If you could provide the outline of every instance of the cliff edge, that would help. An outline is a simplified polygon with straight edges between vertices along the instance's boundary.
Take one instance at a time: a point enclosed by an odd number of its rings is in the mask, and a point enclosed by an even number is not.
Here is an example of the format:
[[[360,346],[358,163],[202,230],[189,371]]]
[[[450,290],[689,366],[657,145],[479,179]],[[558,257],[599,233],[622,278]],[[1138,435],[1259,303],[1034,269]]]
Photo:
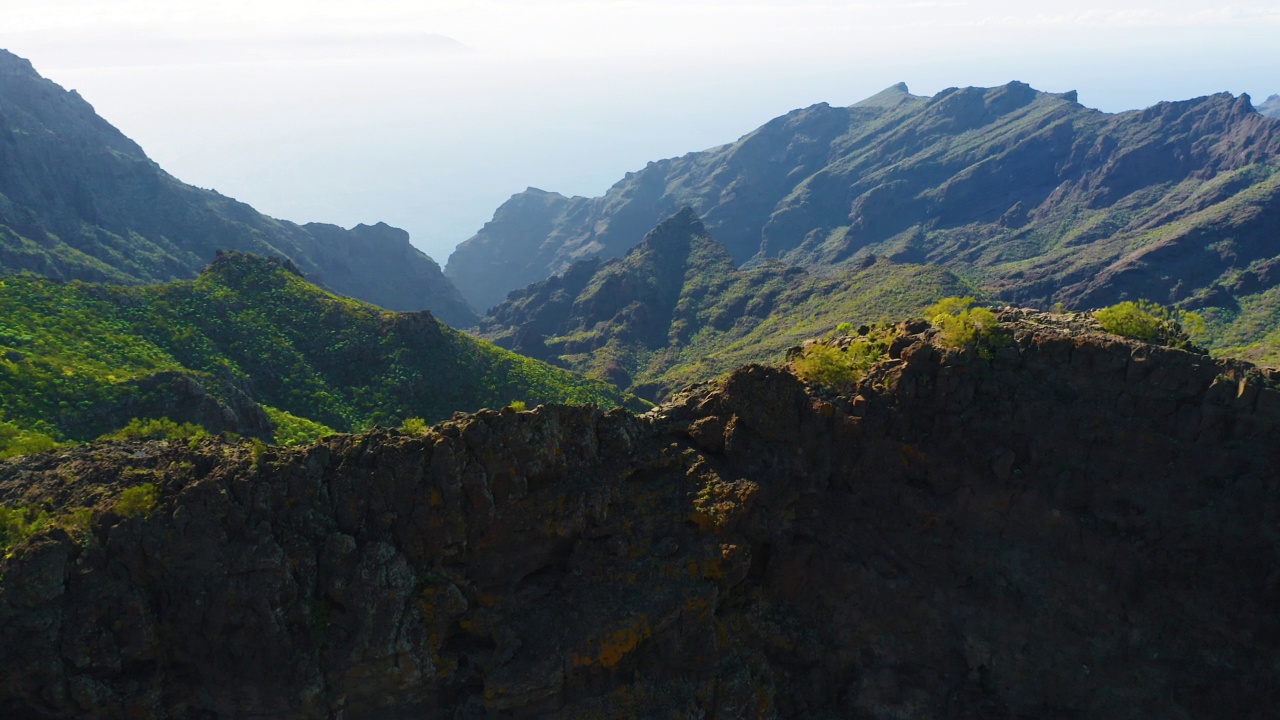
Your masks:
[[[989,356],[943,346],[926,322],[904,323],[885,360],[846,395],[807,386],[784,369],[750,365],[643,415],[562,405],[460,416],[417,435],[382,429],[290,451],[217,442],[101,444],[0,462],[0,504],[81,517],[13,542],[0,565],[0,713],[10,718],[137,715],[151,717],[668,717],[1217,717],[1262,718],[1280,704],[1280,532],[1277,528],[1277,469],[1280,465],[1280,376],[1248,365],[1086,332],[1026,310],[1001,314],[1010,341]],[[121,503],[125,490],[154,485],[152,503]]]

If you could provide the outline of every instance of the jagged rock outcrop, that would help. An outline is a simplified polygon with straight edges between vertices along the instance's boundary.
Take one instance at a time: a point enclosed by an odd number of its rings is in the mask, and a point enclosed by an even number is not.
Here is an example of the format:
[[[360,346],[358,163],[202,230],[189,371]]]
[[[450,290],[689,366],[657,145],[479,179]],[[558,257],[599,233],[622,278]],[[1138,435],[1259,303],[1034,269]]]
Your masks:
[[[449,324],[464,327],[477,320],[474,313],[434,261],[411,245],[407,233],[381,223],[349,229],[314,223],[302,226],[262,215],[249,206],[220,194],[181,183],[150,160],[139,146],[99,116],[81,96],[41,77],[28,61],[0,49],[0,274],[31,272],[53,278],[139,283],[194,277],[222,248],[290,258],[306,276],[334,291],[357,297],[393,310],[429,310]]]
[[[620,257],[661,219],[690,205],[738,264],[760,256],[810,268],[824,268],[873,254],[904,262],[941,264],[974,278],[991,294],[1014,302],[1094,307],[1128,296],[1167,302],[1191,300],[1254,264],[1278,257],[1274,231],[1280,207],[1280,124],[1255,112],[1247,95],[1218,94],[1112,115],[1081,106],[1075,93],[1041,93],[1021,82],[992,88],[948,88],[931,97],[914,96],[901,84],[848,108],[820,104],[787,113],[730,144],[652,163],[620,180],[600,198],[567,197],[535,190],[519,193],[495,212],[494,220],[456,248],[445,270],[477,308],[493,307],[510,291],[558,273],[579,259]]]
[[[382,430],[290,451],[219,444],[103,444],[0,463],[0,504],[99,508],[85,539],[56,528],[20,542],[0,564],[0,712],[11,718],[135,715],[157,717],[848,717],[1208,717],[1265,718],[1280,704],[1280,533],[1277,529],[1280,407],[1276,372],[1103,335],[1070,333],[1032,313],[1006,311],[1010,342],[988,357],[943,346],[925,322],[905,323],[886,360],[846,396],[807,387],[785,370],[752,365],[642,416],[563,405],[460,416],[419,436]],[[150,514],[109,511],[122,486],[155,482],[159,497]]]

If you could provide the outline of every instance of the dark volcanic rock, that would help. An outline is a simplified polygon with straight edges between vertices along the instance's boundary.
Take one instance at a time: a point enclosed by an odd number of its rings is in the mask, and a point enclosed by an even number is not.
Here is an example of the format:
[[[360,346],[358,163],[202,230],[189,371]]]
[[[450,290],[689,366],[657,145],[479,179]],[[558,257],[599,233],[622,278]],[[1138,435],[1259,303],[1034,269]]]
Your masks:
[[[749,365],[718,384],[699,385],[644,417],[566,405],[468,415],[415,436],[393,431],[334,437],[308,449],[261,452],[220,444],[106,444],[0,463],[0,503],[101,508],[85,541],[56,528],[30,538],[0,562],[0,713],[16,718],[83,716],[222,717],[906,717],[1270,717],[1280,702],[1280,534],[1277,530],[1280,400],[1274,372],[1089,332],[1087,323],[1008,311],[1009,345],[986,357],[940,346],[925,326],[846,397],[808,388],[785,370]],[[107,510],[120,488],[150,478],[161,490],[151,514],[128,517]]]

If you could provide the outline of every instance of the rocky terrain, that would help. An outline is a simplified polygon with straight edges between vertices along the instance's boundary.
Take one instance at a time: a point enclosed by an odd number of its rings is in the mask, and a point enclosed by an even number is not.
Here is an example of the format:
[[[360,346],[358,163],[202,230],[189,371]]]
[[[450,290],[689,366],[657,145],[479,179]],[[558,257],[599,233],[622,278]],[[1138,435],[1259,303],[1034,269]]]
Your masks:
[[[806,385],[784,369],[753,365],[687,391],[645,415],[564,405],[462,415],[417,435],[379,429],[290,451],[217,442],[99,444],[0,462],[0,504],[80,517],[10,541],[0,565],[0,714],[7,718],[106,717],[908,718],[1272,717],[1280,702],[1280,533],[1277,529],[1280,401],[1276,372],[1100,334],[1085,317],[1006,310],[1000,316],[1009,341],[991,353],[949,348],[923,320],[902,323],[889,355],[845,395]],[[155,486],[153,503],[135,501],[147,482]]]
[[[476,235],[460,244],[444,271],[481,312],[501,302],[509,292],[560,273],[579,259],[620,257],[662,219],[689,205],[738,265],[759,257],[815,269],[859,261],[871,254],[903,262],[940,264],[974,281],[993,296],[1021,304],[1099,307],[1129,296],[1237,310],[1236,299],[1272,288],[1275,229],[1280,213],[1280,123],[1255,111],[1248,96],[1224,93],[1111,115],[1079,105],[1075,93],[1045,93],[1014,81],[996,88],[950,88],[930,97],[914,96],[901,84],[850,107],[813,106],[793,111],[724,146],[654,162],[628,175],[598,198],[568,197],[535,189],[513,196]]]
[[[302,271],[326,288],[395,310],[429,310],[449,324],[465,327],[476,320],[474,313],[433,260],[412,246],[406,232],[380,223],[347,229],[319,223],[300,225],[264,216],[249,206],[221,194],[181,183],[150,160],[139,146],[98,115],[81,96],[41,77],[28,61],[0,49],[0,275],[29,272],[53,278],[139,283],[194,277],[221,250],[240,250],[289,259]]]
[[[693,211],[687,208],[660,223],[621,258],[605,261],[595,259],[578,262],[562,274],[511,293],[506,301],[493,308],[475,329],[479,335],[513,351],[599,377],[655,402],[689,383],[711,378],[750,362],[768,362],[782,356],[788,347],[845,322],[857,324],[904,317],[941,297],[966,294],[970,288],[946,269],[869,257],[856,266],[821,275],[772,260],[747,269],[737,269],[726,247],[714,239]]]

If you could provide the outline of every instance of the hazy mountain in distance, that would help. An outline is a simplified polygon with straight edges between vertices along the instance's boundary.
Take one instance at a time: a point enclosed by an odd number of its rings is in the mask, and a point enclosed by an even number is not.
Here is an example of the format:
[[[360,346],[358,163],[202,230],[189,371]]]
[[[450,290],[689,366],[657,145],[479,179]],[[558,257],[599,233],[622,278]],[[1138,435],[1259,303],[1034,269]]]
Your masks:
[[[165,172],[134,143],[97,114],[85,99],[40,76],[28,61],[0,49],[0,273],[31,272],[55,278],[136,283],[194,277],[222,248],[290,258],[304,274],[327,288],[395,310],[430,310],[447,323],[466,326],[475,320],[474,314],[435,262],[410,244],[407,233],[381,223],[348,229],[322,224],[300,225],[267,217],[245,204],[211,191],[186,185]]]
[[[534,189],[518,194],[497,210],[492,221],[453,252],[445,271],[477,308],[491,307],[512,290],[563,271],[578,259],[620,257],[663,218],[688,205],[737,263],[767,257],[810,268],[829,267],[871,255],[907,262],[939,264],[957,270],[997,297],[1020,303],[1094,305],[1133,295],[1180,302],[1208,289],[1227,274],[1280,255],[1273,231],[1280,219],[1280,125],[1254,111],[1248,98],[1225,93],[1111,115],[1079,105],[1075,92],[1050,95],[1014,81],[997,88],[950,88],[930,97],[914,96],[901,83],[850,107],[813,106],[787,113],[728,145],[655,162],[627,176],[598,198],[567,197]]]
[[[1264,115],[1275,118],[1280,118],[1280,94],[1273,94],[1262,103],[1257,106],[1258,112]]]

